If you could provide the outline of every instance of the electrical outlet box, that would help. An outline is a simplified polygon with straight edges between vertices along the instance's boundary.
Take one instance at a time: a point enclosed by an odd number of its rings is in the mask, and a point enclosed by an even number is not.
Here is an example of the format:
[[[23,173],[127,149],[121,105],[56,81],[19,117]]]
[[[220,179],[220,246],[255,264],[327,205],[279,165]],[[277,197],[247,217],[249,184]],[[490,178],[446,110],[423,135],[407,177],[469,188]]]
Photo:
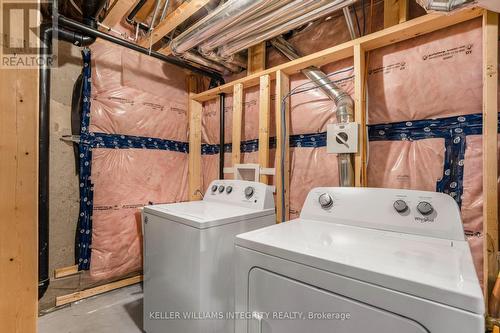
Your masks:
[[[329,124],[327,127],[327,153],[358,153],[358,124],[354,122],[349,123],[333,124]]]

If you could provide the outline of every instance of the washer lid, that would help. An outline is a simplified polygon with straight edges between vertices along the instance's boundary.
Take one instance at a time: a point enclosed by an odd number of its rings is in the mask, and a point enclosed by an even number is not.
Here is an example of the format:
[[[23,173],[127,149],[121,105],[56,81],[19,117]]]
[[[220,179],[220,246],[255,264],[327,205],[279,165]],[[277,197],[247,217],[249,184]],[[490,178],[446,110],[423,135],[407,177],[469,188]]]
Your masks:
[[[185,224],[196,228],[203,229],[230,223],[257,218],[258,217],[274,214],[274,209],[268,209],[260,210],[220,203],[216,202],[195,201],[186,202],[148,206],[144,207],[144,212],[151,214],[173,221]]]
[[[455,241],[332,223],[298,219],[296,220],[238,235],[236,239],[236,245],[285,259],[394,290],[479,314],[484,314],[484,302],[467,241]]]

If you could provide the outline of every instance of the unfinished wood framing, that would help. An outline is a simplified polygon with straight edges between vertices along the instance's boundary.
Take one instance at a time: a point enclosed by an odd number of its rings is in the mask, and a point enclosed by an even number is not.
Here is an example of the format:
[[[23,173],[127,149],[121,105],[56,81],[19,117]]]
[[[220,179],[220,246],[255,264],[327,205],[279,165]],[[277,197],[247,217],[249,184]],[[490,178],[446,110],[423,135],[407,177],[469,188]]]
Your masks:
[[[276,175],[276,215],[277,223],[282,222],[283,210],[284,207],[284,217],[285,221],[289,220],[289,205],[290,161],[289,139],[290,125],[290,97],[288,96],[290,91],[290,80],[287,74],[279,70],[276,74],[276,94],[275,103],[276,125]],[[282,108],[284,108],[285,128],[282,125]],[[284,150],[285,156],[284,161],[280,158]],[[285,131],[285,136],[282,135]],[[282,171],[284,169],[284,175]]]
[[[233,166],[241,163],[241,154],[240,149],[242,130],[243,108],[244,98],[244,94],[243,85],[239,84],[234,85],[233,97],[232,134],[232,162]]]
[[[362,46],[358,44],[354,48],[354,87],[355,85],[354,94],[355,109],[354,112],[354,121],[358,123],[359,128],[358,129],[359,133],[358,140],[358,152],[355,157],[354,165],[355,175],[355,186],[367,186],[366,171],[366,151],[367,147],[366,128],[366,107],[365,84],[365,63],[366,55]]]
[[[188,79],[189,102],[188,107],[189,135],[189,150],[190,148],[188,167],[188,182],[189,200],[201,200],[203,191],[202,186],[201,161],[201,139],[202,117],[202,103],[195,100],[193,97],[198,88],[196,75],[190,75]]]
[[[482,16],[484,9],[473,7],[474,8],[465,9],[450,15],[435,13],[428,14],[374,33],[347,42],[300,58],[259,72],[192,96],[194,99],[201,102],[217,98],[220,93],[231,93],[235,84],[241,83],[246,88],[259,85],[261,75],[270,75],[271,79],[275,79],[277,71],[281,71],[286,74],[291,75],[297,73],[301,70],[310,66],[322,67],[321,66],[354,56],[354,45],[360,45],[365,51],[369,51],[435,31],[478,17]]]
[[[385,28],[393,26],[403,22],[407,21],[408,15],[409,5],[408,0],[384,0],[384,26]]]
[[[136,2],[135,0],[115,0],[112,4],[110,9],[108,13],[105,17],[102,23],[107,27],[111,28],[115,26],[124,19],[124,17],[132,8]],[[105,27],[100,27],[100,30],[105,30]]]
[[[248,49],[248,56],[247,75],[254,74],[265,70],[266,66],[266,42],[262,42]]]
[[[38,225],[37,221],[38,209],[38,69],[0,69],[0,99],[2,104],[0,111],[0,207],[2,214],[0,230],[0,332],[23,333],[36,333],[38,305],[37,291],[38,281]]]
[[[141,275],[136,276],[114,282],[110,283],[100,286],[92,288],[62,296],[56,297],[56,307],[81,300],[90,297],[94,296],[117,289],[139,283],[143,281],[143,276]]]
[[[260,76],[259,99],[259,146],[258,157],[259,165],[263,168],[269,168],[269,137],[271,104],[271,80],[269,75]],[[260,182],[268,184],[270,178],[266,175],[260,175]]]
[[[150,36],[146,36],[138,42],[139,45],[145,47],[149,47],[149,45],[153,45],[166,35],[173,31],[177,27],[189,18],[200,9],[207,4],[211,0],[192,0],[190,1],[185,1],[177,8],[172,12],[165,17],[154,29]],[[162,53],[169,55],[169,49],[162,49]]]
[[[491,289],[496,278],[495,272],[489,272],[488,263],[491,257],[495,258],[498,251],[498,151],[497,143],[498,139],[498,71],[498,14],[486,10],[483,16],[483,171],[483,227],[484,241],[483,245],[484,265],[484,287],[486,304],[488,304],[488,296]]]
[[[68,276],[77,274],[79,273],[78,266],[79,265],[72,265],[74,266],[70,266],[59,268],[54,270],[54,278],[60,278]]]

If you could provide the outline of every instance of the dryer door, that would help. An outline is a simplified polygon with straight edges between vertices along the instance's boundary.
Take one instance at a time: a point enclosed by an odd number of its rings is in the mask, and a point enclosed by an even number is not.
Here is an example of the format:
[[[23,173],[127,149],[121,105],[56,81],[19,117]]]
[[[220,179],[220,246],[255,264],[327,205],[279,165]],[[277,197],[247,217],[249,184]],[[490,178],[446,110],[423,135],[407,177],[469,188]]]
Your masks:
[[[314,287],[259,268],[255,268],[250,271],[249,280],[249,299],[248,310],[253,313],[253,319],[248,321],[248,333],[341,333],[368,332],[429,333],[426,329],[417,322],[390,312],[323,290]]]

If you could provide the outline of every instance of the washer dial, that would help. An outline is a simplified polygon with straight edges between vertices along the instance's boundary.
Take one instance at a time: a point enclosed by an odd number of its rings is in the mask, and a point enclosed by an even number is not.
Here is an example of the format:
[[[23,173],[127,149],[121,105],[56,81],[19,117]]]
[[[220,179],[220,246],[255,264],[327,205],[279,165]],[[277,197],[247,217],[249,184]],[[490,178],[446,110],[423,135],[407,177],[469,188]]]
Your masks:
[[[419,202],[417,206],[417,210],[423,215],[429,215],[433,213],[434,212],[434,208],[433,207],[429,202],[423,201],[421,202]]]
[[[403,213],[407,211],[408,210],[408,206],[406,202],[403,200],[396,200],[393,204],[394,209],[399,213]]]

